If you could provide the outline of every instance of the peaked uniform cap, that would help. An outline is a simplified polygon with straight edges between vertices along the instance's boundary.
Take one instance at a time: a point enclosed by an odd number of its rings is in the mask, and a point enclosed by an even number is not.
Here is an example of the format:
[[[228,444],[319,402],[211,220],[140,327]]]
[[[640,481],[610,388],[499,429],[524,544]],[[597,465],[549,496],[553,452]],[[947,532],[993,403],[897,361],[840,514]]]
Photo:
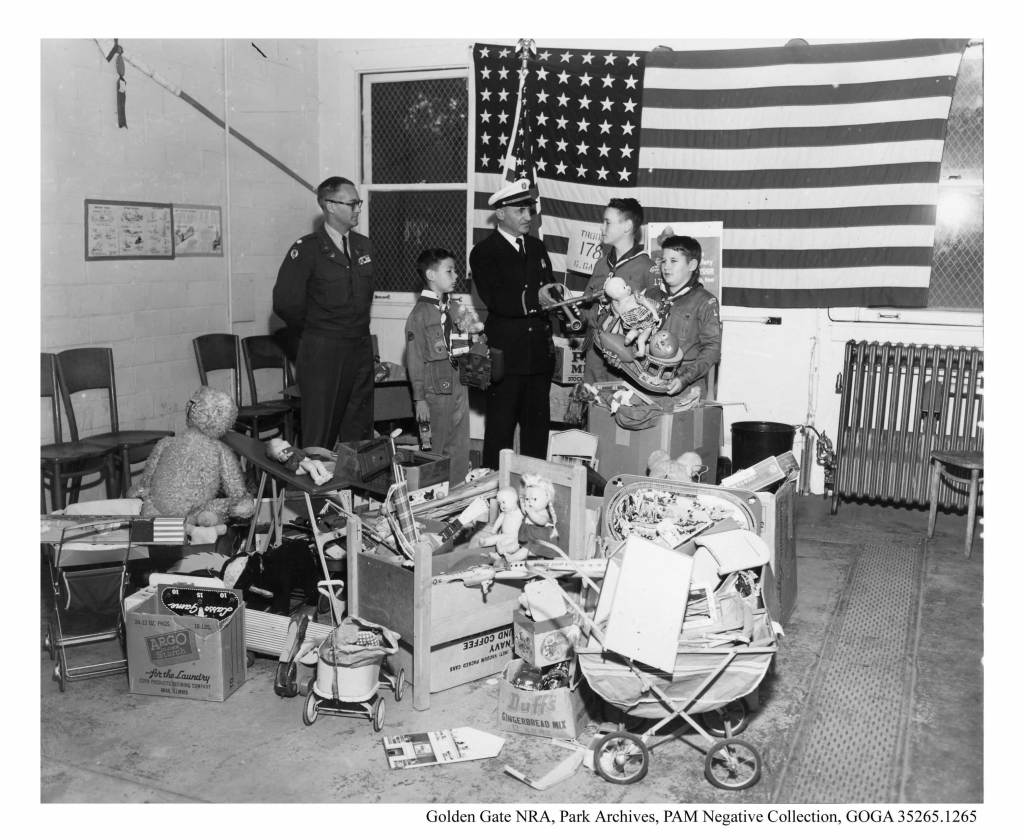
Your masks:
[[[490,196],[487,203],[491,207],[498,208],[512,205],[532,203],[536,200],[538,193],[528,179],[521,179],[507,184]]]

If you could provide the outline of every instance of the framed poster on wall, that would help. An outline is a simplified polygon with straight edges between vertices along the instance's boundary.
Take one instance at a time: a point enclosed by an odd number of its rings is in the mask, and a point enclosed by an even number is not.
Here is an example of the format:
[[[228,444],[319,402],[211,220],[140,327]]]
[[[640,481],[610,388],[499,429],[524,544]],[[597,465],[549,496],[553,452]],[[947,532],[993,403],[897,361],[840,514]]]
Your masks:
[[[85,199],[85,260],[151,259],[174,259],[172,205],[163,203],[114,201]]]
[[[187,204],[174,204],[173,209],[174,243],[174,252],[176,257],[223,256],[221,210],[220,206]]]

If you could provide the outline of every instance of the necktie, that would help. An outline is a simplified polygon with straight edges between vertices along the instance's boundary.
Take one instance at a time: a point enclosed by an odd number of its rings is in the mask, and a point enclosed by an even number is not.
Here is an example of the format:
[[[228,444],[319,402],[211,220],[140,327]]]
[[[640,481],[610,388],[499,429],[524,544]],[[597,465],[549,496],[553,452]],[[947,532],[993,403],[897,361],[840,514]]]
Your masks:
[[[525,258],[526,254],[525,253],[524,241],[521,237],[516,239],[517,247],[520,257]]]
[[[342,236],[342,249],[345,257],[347,261],[351,261],[349,253],[348,243],[347,236]]]
[[[452,330],[452,322],[450,312],[450,302],[449,297],[446,293],[437,303],[441,318],[442,331],[444,343],[449,355],[449,359],[453,367],[456,365],[455,360],[452,354],[452,342],[451,338]]]

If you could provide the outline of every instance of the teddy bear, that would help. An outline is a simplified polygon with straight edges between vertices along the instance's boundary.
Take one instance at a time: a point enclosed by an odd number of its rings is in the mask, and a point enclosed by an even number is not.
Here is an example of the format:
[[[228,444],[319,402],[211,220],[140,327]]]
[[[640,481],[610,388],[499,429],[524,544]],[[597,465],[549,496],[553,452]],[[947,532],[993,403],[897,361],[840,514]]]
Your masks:
[[[215,542],[217,535],[225,533],[227,517],[250,518],[255,511],[255,500],[247,489],[238,458],[220,439],[234,424],[237,417],[237,407],[231,396],[203,385],[186,403],[186,429],[182,435],[165,437],[156,443],[148,458],[141,478],[130,494],[143,499],[142,516],[183,517],[191,543]]]
[[[695,452],[686,452],[673,460],[666,451],[658,449],[652,452],[648,459],[648,473],[650,477],[675,481],[690,482],[699,481],[700,477],[705,471],[700,455]]]

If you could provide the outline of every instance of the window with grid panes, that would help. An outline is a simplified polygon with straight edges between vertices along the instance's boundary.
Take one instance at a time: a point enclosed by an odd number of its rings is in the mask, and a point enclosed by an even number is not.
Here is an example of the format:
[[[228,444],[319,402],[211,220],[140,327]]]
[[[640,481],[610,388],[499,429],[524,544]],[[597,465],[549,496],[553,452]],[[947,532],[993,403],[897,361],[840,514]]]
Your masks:
[[[929,290],[929,309],[983,310],[984,233],[983,218],[984,183],[983,178],[983,46],[978,44],[967,48],[959,70],[951,106],[941,168],[932,268]]]
[[[466,69],[455,70],[367,74],[362,77],[363,180],[368,212],[368,233],[375,246],[375,274],[377,290],[385,292],[419,292],[422,287],[415,269],[415,258],[426,248],[446,248],[454,254],[460,279],[456,291],[469,291],[465,279],[467,260],[466,252],[468,111],[468,78]]]

